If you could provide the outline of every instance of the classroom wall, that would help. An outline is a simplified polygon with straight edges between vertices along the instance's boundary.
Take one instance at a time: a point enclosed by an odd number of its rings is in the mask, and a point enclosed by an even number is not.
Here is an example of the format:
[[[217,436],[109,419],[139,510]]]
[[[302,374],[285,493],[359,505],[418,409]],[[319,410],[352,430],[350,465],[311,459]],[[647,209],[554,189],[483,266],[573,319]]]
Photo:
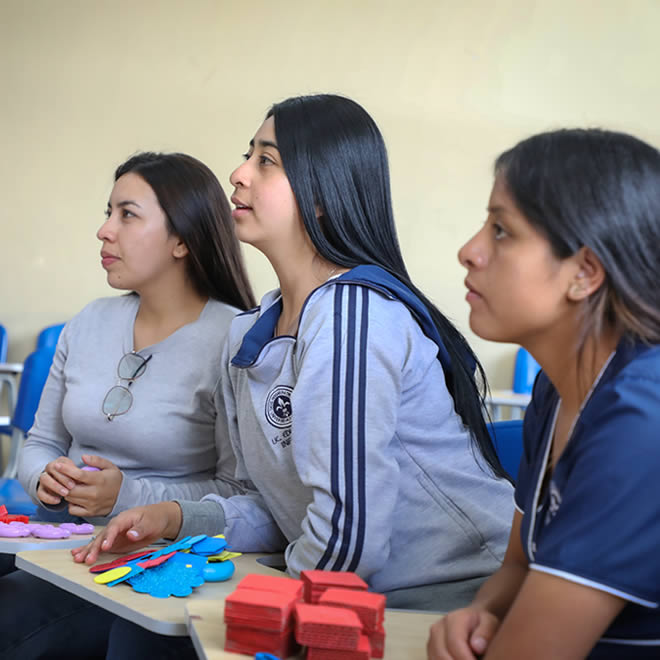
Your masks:
[[[464,272],[455,259],[458,248],[484,221],[493,157],[516,141],[536,131],[568,125],[605,126],[629,131],[660,145],[658,62],[660,57],[660,3],[656,0],[489,0],[339,0],[310,2],[306,0],[231,2],[221,0],[0,0],[0,136],[0,215],[3,264],[0,281],[1,321],[10,333],[10,361],[22,361],[32,348],[38,331],[46,325],[68,319],[92,298],[115,293],[106,285],[95,232],[102,221],[115,167],[137,149],[186,151],[208,163],[231,194],[228,178],[271,103],[293,94],[326,91],[347,94],[362,103],[380,124],[389,148],[395,209],[403,251],[415,280],[469,336],[495,387],[509,386],[515,347],[482,342],[469,333],[463,284]],[[245,249],[250,271],[258,296],[276,284],[266,261],[251,248]]]

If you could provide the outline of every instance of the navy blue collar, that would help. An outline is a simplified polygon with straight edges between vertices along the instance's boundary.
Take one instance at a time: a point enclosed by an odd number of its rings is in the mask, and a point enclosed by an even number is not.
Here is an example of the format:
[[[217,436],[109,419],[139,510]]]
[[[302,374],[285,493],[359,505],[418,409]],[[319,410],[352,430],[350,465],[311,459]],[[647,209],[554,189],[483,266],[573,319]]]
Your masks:
[[[427,308],[413,292],[399,280],[382,268],[374,265],[360,265],[321,285],[326,286],[341,284],[359,284],[379,291],[390,298],[400,300],[409,310],[420,326],[425,335],[438,346],[438,358],[446,375],[449,376],[452,372],[451,360]],[[239,350],[231,362],[236,367],[247,367],[254,363],[263,347],[273,338],[274,330],[282,308],[281,298],[277,298],[260,316],[244,337]],[[312,291],[303,305],[301,317],[304,311]],[[469,368],[473,369],[475,365],[472,363]]]

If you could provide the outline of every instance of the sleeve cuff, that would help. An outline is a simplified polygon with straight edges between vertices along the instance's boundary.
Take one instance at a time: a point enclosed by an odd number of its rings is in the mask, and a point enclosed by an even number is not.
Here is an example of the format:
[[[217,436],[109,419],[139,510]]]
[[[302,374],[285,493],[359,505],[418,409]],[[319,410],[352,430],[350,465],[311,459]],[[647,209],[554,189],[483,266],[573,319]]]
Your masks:
[[[211,536],[218,534],[224,533],[226,524],[224,510],[221,504],[215,501],[208,500],[195,502],[178,500],[174,500],[180,506],[182,515],[182,525],[176,540],[189,536],[204,534]]]

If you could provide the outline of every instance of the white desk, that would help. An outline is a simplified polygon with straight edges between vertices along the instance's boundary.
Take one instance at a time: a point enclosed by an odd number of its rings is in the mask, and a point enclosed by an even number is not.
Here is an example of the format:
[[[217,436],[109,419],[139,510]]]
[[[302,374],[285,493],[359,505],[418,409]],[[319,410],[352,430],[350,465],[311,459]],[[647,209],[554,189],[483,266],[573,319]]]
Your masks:
[[[441,615],[437,613],[419,612],[388,609],[385,613],[385,620],[384,624],[386,632],[385,651],[384,660],[427,660],[426,646],[430,627]],[[246,656],[224,651],[225,636],[224,611],[224,602],[197,600],[188,602],[185,607],[188,627],[194,646],[200,660],[237,660]]]
[[[283,575],[280,571],[257,562],[258,554],[246,554],[234,560],[237,570],[230,581],[217,583],[207,583],[193,590],[193,594],[186,598],[159,599],[135,592],[129,585],[122,584],[112,587],[95,583],[87,565],[74,563],[68,550],[19,552],[16,557],[16,566],[88,601],[159,634],[178,636],[190,634],[200,658],[211,660],[235,660],[246,657],[224,651],[225,626],[223,619],[225,597],[233,592],[241,578],[248,573]],[[429,628],[441,615],[437,613],[386,610],[385,618],[386,640],[386,660],[425,660]],[[109,561],[118,555],[103,554],[98,561]]]
[[[503,408],[510,408],[510,419],[519,419],[523,417],[525,409],[529,405],[531,398],[531,394],[525,394],[515,393],[511,390],[496,390],[491,390],[490,395],[486,398],[486,402],[493,421],[498,421],[503,419]]]
[[[194,589],[192,594],[186,598],[173,597],[162,599],[135,592],[128,584],[118,584],[113,588],[93,582],[94,575],[90,573],[88,565],[75,563],[68,550],[41,550],[19,552],[16,556],[16,567],[32,574],[136,624],[156,633],[173,636],[188,635],[186,623],[184,606],[197,600],[212,600],[218,603],[233,591],[244,575],[251,573],[282,575],[280,571],[260,564],[255,559],[261,555],[246,554],[233,560],[236,568],[234,575],[229,581],[204,584]],[[101,555],[97,563],[110,561],[120,555],[106,553]]]

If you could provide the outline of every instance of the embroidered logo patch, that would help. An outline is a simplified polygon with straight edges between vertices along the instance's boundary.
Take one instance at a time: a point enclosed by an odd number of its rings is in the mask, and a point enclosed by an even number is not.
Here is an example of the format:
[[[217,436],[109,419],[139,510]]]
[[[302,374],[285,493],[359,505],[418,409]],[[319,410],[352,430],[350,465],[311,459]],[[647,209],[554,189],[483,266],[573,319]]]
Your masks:
[[[549,504],[544,524],[548,525],[554,517],[561,506],[562,500],[562,495],[554,481],[551,480],[549,488]]]
[[[269,423],[277,428],[285,428],[291,425],[292,409],[290,396],[292,391],[292,387],[280,385],[274,388],[269,394],[266,401],[265,410],[266,417]]]

